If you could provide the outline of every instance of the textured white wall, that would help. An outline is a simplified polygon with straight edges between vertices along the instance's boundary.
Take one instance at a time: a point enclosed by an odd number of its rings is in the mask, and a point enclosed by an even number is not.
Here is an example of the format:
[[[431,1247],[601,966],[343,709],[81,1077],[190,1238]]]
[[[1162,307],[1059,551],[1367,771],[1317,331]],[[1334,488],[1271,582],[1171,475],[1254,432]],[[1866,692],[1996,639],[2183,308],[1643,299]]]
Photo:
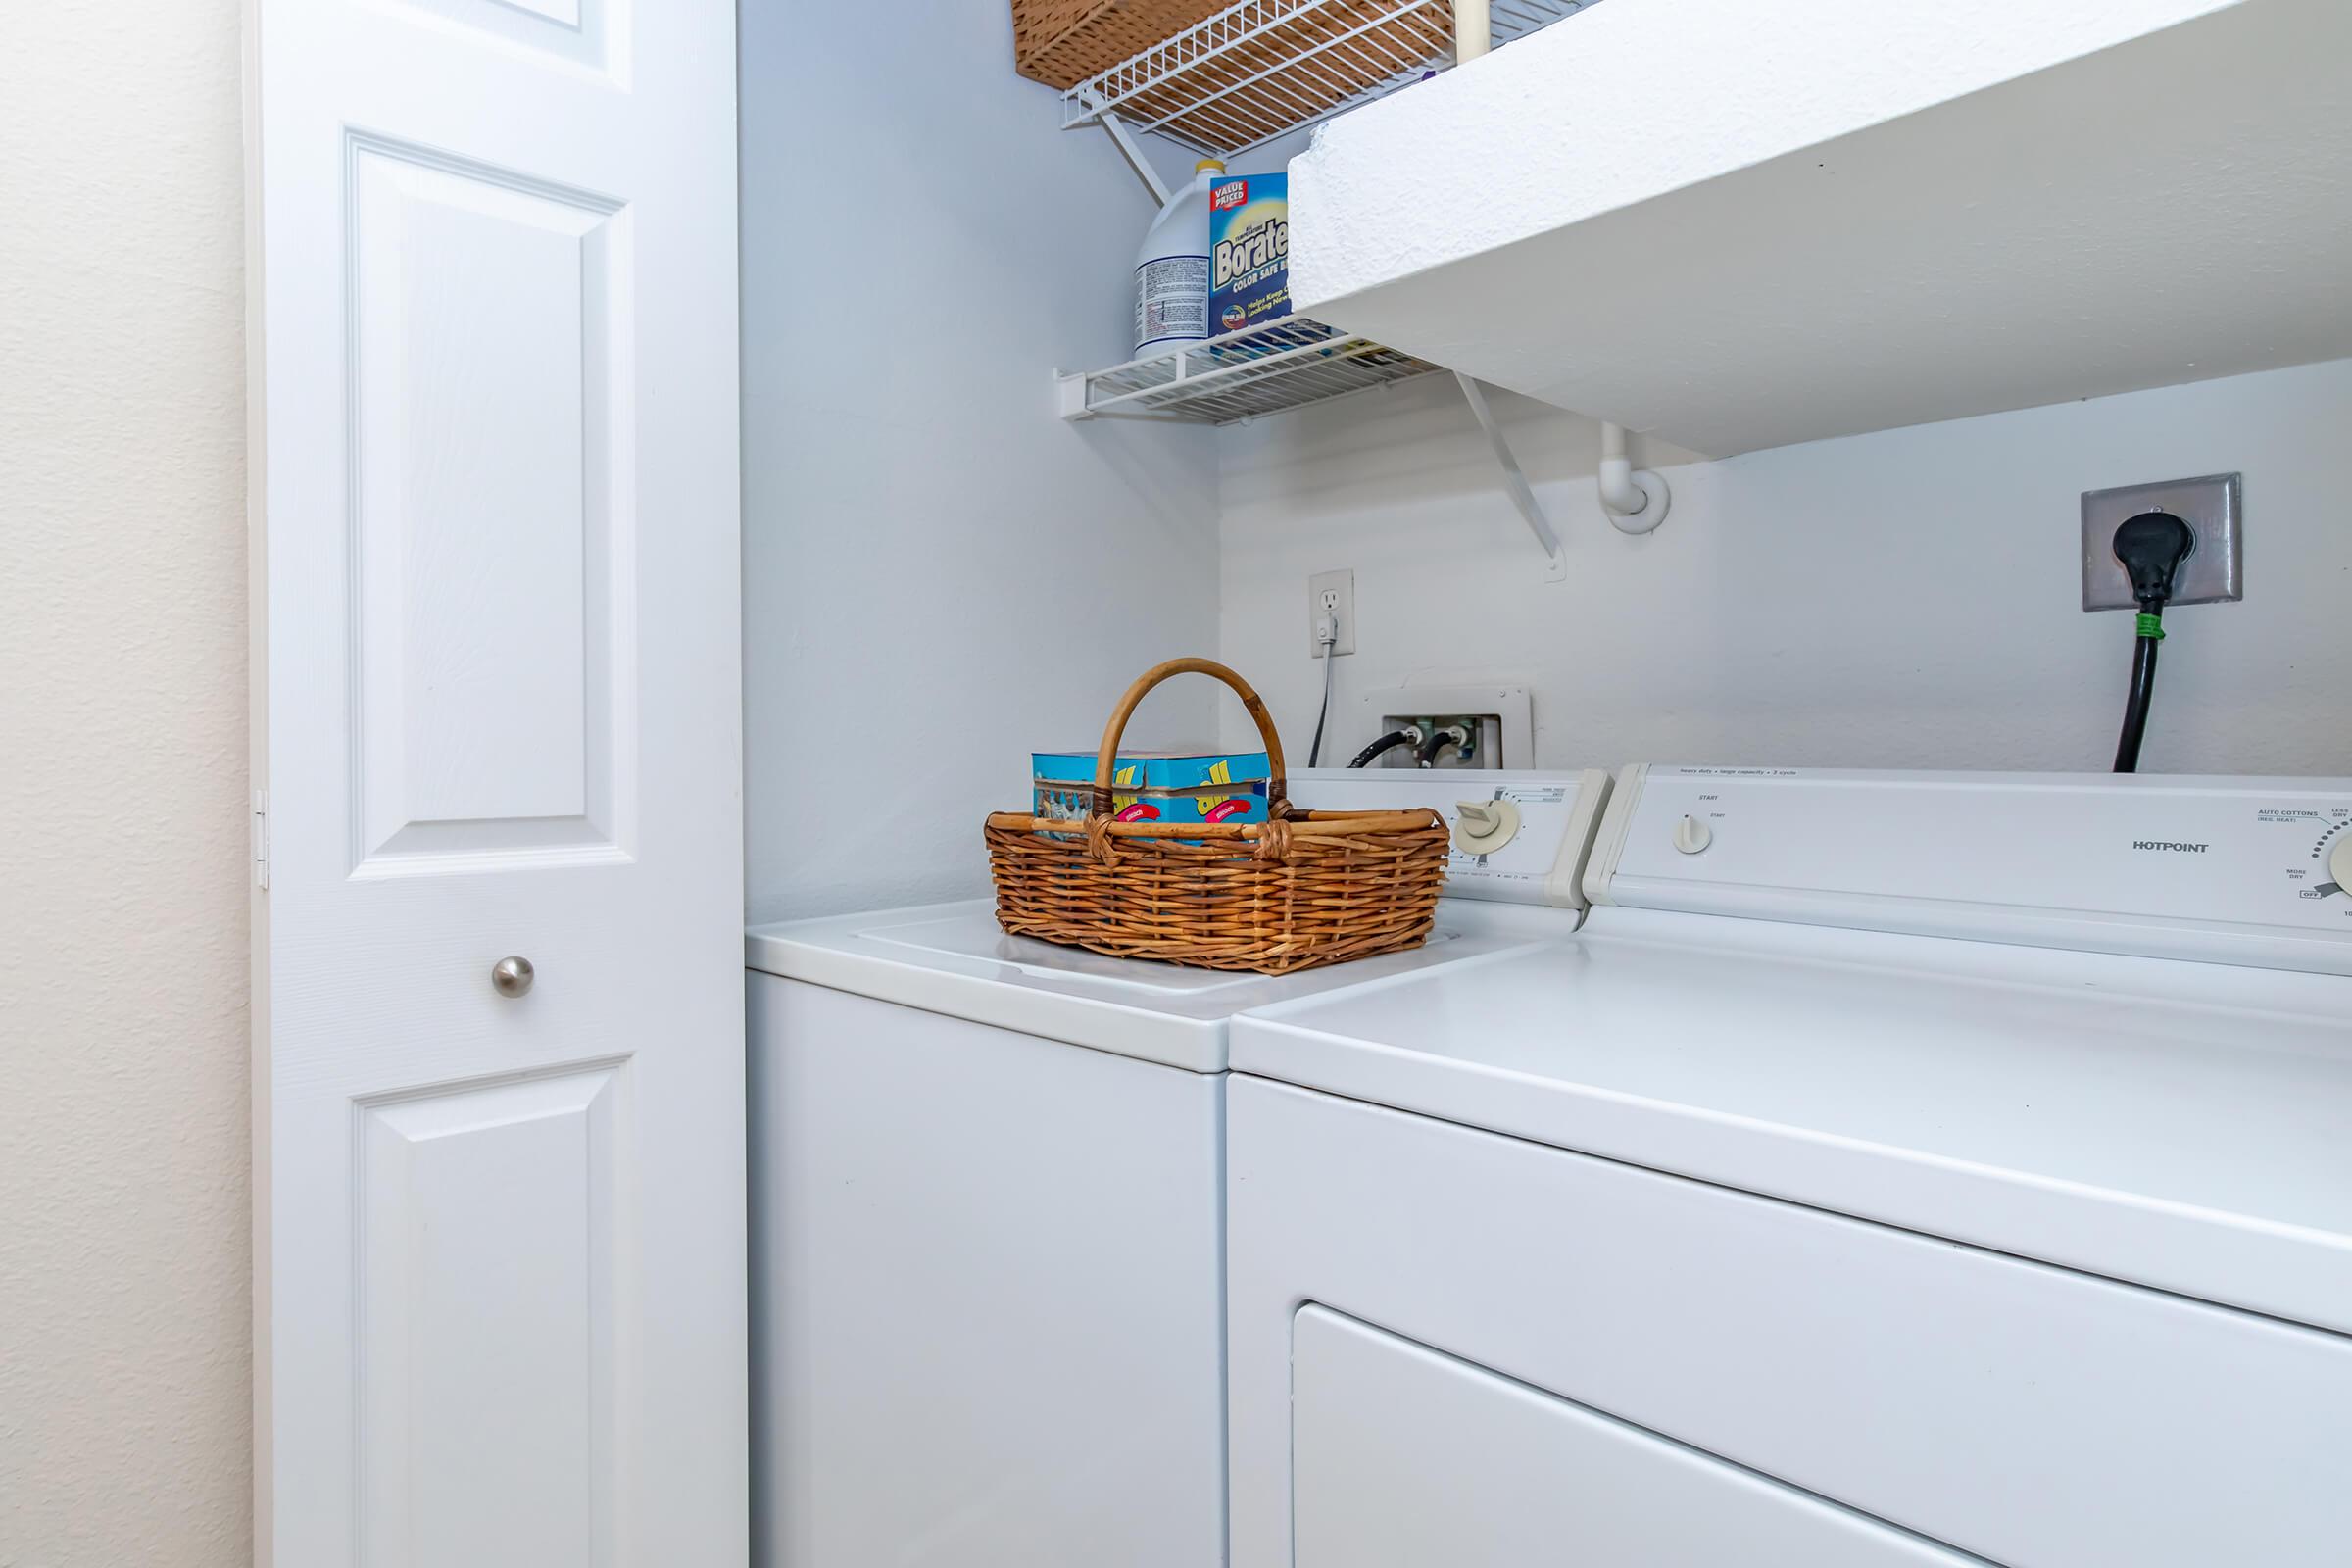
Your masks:
[[[1211,650],[1216,632],[1216,453],[1208,431],[1137,424],[1063,425],[1051,412],[1051,374],[1124,358],[1133,254],[1152,208],[1102,132],[1059,132],[1057,95],[1011,74],[1009,12],[1001,2],[923,8],[918,24],[900,7],[744,5],[742,13],[747,901],[756,920],[974,894],[986,887],[981,816],[1026,803],[1031,750],[1093,745],[1118,692],[1152,662]],[[1207,738],[1214,728],[1208,688],[1192,681],[1148,706],[1134,738],[1150,744]]]
[[[223,1568],[250,1561],[247,1108],[246,647],[239,15],[236,0],[51,0],[10,8],[0,66],[0,182],[11,216],[0,226],[0,1563],[12,1568]]]
[[[2110,763],[2130,656],[2130,617],[2080,610],[2079,492],[2236,468],[2246,476],[2246,601],[2173,612],[2144,763],[2148,770],[2352,774],[2352,539],[2344,498],[2352,492],[2352,360],[1831,441],[1673,467],[1671,449],[1634,447],[1673,482],[1673,514],[1656,535],[1628,539],[1607,527],[1593,495],[1594,426],[1514,397],[1497,402],[1539,492],[1568,540],[1570,580],[1546,584],[1535,545],[1497,485],[1493,460],[1448,377],[1437,377],[1226,434],[1222,562],[1222,655],[1261,687],[1290,736],[1310,732],[1321,668],[1302,653],[1306,576],[1321,569],[1355,568],[1360,652],[1336,665],[1341,747],[1357,747],[1354,694],[1415,678],[1516,675],[1534,683],[1538,763],[1612,765],[1634,761],[2097,770]]]

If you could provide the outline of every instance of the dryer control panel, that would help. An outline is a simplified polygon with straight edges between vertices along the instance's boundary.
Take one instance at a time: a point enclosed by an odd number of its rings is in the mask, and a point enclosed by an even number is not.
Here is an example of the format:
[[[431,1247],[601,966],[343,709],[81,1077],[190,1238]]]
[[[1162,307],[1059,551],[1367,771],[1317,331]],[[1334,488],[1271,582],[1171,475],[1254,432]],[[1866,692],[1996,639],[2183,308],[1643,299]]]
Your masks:
[[[1596,903],[2352,974],[2352,780],[1819,770],[1637,764],[1621,771],[1587,871],[1587,893]]]
[[[1582,909],[1586,903],[1582,885],[1587,858],[1610,789],[1610,774],[1599,769],[1555,773],[1518,770],[1326,768],[1294,770],[1288,779],[1293,804],[1308,810],[1396,810],[1425,806],[1443,814],[1452,835],[1445,896]]]

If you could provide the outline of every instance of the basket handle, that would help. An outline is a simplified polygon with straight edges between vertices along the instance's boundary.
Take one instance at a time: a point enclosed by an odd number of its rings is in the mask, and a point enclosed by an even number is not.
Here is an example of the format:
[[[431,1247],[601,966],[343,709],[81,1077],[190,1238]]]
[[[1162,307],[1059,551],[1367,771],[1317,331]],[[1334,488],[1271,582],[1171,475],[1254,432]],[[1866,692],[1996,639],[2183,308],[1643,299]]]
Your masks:
[[[1268,755],[1271,774],[1268,799],[1269,814],[1276,814],[1273,808],[1287,799],[1287,770],[1281,743],[1269,712],[1259,696],[1239,674],[1223,664],[1205,659],[1191,658],[1168,661],[1144,673],[1124,694],[1107,723],[1098,754],[1090,814],[1106,818],[1110,813],[1112,776],[1117,751],[1128,720],[1144,697],[1155,686],[1178,674],[1205,674],[1224,682],[1239,696],[1257,728]]]

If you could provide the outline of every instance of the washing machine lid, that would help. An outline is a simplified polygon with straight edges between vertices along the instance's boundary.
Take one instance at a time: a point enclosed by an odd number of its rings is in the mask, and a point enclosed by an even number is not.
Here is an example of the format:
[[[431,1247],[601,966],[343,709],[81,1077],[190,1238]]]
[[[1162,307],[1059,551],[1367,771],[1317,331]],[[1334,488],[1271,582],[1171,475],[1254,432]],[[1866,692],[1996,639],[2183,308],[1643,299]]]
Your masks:
[[[1225,1071],[1230,1018],[1248,1008],[1334,992],[1370,981],[1428,971],[1573,933],[1585,907],[1582,872],[1609,792],[1609,775],[1598,769],[1537,772],[1318,769],[1292,773],[1290,796],[1299,807],[1333,810],[1435,808],[1454,827],[1466,807],[1497,816],[1506,827],[1486,844],[1452,852],[1433,937],[1420,949],[1275,978],[1111,957],[1004,934],[988,900],[752,927],[747,933],[747,962],[756,970],[1200,1072]]]
[[[1234,1069],[2352,1333],[2352,979],[2334,971],[2340,901],[2312,874],[2312,841],[2336,832],[2344,786],[2174,781],[2121,791],[2132,810],[2084,811],[2085,779],[2037,788],[1993,779],[2003,832],[2034,837],[2037,804],[2124,844],[2115,880],[2052,881],[2041,862],[2008,899],[1986,883],[1952,775],[1884,781],[1890,819],[1918,826],[1925,797],[1938,804],[1942,849],[1887,871],[1906,837],[1865,819],[1875,794],[1850,774],[1769,797],[1802,806],[1786,811],[1689,770],[1618,825],[1648,861],[1626,850],[1583,931],[1570,942],[1255,1012],[1235,1023]],[[2187,850],[2145,852],[2184,870],[2150,880],[2129,847],[2151,801],[2176,820],[2202,815],[2213,831],[2163,839],[2260,854],[2228,870]],[[2181,886],[2269,909],[2268,930],[2224,905],[2225,930],[2164,906]],[[2060,940],[2246,953],[2242,964],[2069,949]],[[1706,850],[1675,848],[1673,828],[1703,809],[1721,810]],[[1762,824],[1776,829],[1769,853],[1810,887],[1775,889],[1762,877]],[[1787,842],[1803,814],[1817,823],[1812,846]],[[1822,921],[1871,916],[1897,929],[1852,929]],[[1787,920],[1728,912],[1791,904]],[[1629,896],[1687,907],[1632,907]],[[2022,940],[1993,940],[2008,919]]]
[[[747,964],[754,970],[1200,1072],[1225,1071],[1229,1020],[1248,1008],[1327,994],[1371,981],[1429,971],[1572,935],[1579,915],[1572,910],[1444,899],[1430,942],[1419,949],[1284,976],[1260,976],[1112,957],[1005,934],[997,924],[992,901],[981,900],[751,927],[747,932]]]

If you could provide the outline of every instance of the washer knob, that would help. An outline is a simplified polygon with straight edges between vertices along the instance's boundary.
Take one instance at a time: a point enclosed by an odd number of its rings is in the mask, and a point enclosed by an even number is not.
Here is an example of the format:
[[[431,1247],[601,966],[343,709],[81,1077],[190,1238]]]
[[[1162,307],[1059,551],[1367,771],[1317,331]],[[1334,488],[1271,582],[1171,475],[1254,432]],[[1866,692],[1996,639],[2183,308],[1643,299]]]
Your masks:
[[[1477,856],[1493,854],[1507,845],[1516,835],[1523,821],[1516,803],[1500,799],[1478,802],[1456,802],[1457,818],[1453,832],[1453,846],[1462,853]]]
[[[1692,815],[1684,815],[1674,827],[1673,840],[1676,849],[1686,855],[1695,855],[1707,849],[1712,840],[1712,830],[1704,820]]]
[[[2328,870],[2333,881],[2348,894],[2352,894],[2352,830],[2346,830],[2338,839],[2330,854],[2328,860]]]

